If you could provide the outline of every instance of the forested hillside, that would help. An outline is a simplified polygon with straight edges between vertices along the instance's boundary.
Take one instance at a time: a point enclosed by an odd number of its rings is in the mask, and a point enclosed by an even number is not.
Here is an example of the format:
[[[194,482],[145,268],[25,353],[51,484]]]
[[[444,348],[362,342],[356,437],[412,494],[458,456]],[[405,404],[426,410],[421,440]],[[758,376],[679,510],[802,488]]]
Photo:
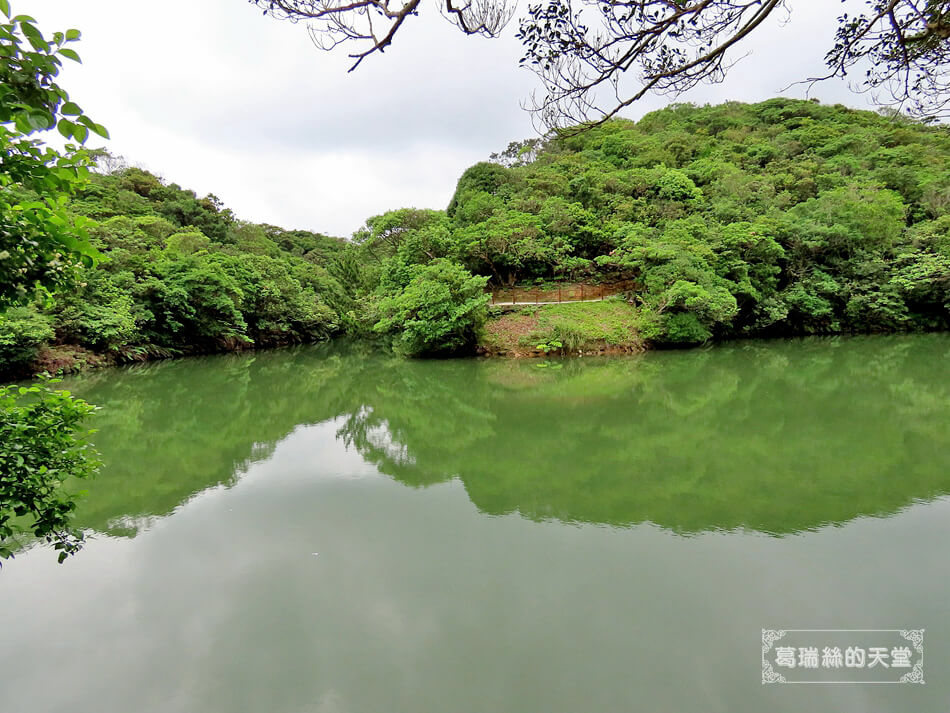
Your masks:
[[[950,315],[950,134],[945,126],[929,127],[900,118],[805,101],[777,99],[754,105],[734,103],[702,108],[681,104],[647,115],[640,122],[616,121],[557,141],[514,144],[493,163],[477,164],[464,173],[446,214],[432,214],[422,226],[407,225],[397,246],[391,224],[370,222],[372,238],[388,251],[380,282],[383,292],[401,289],[417,263],[444,256],[496,282],[635,278],[643,286],[634,294],[641,336],[656,343],[697,343],[711,338],[753,334],[794,334],[947,328]]]
[[[327,339],[335,334],[382,335],[408,355],[469,351],[484,332],[487,286],[571,280],[592,283],[632,278],[641,286],[629,295],[629,330],[654,345],[698,343],[731,336],[946,329],[950,323],[950,136],[945,126],[927,126],[902,118],[803,101],[776,99],[754,105],[732,103],[709,107],[674,105],[635,122],[620,120],[561,138],[521,142],[464,172],[446,211],[401,209],[370,218],[350,241],[241,222],[212,195],[201,199],[140,169],[117,166],[96,176],[71,202],[69,210],[97,221],[92,232],[101,260],[76,274],[73,289],[32,305],[10,308],[0,319],[0,363],[5,371],[66,367],[82,361],[116,361]],[[610,320],[628,319],[614,309]]]
[[[95,267],[80,267],[72,278],[72,288],[33,305],[9,308],[0,319],[0,364],[9,372],[80,367],[86,363],[105,363],[256,346],[269,346],[324,339],[340,331],[341,289],[325,267],[344,246],[344,241],[304,231],[289,231],[240,221],[212,195],[199,199],[192,193],[138,168],[114,166],[112,172],[95,175],[69,206],[72,211],[96,221],[90,233],[100,257]]]

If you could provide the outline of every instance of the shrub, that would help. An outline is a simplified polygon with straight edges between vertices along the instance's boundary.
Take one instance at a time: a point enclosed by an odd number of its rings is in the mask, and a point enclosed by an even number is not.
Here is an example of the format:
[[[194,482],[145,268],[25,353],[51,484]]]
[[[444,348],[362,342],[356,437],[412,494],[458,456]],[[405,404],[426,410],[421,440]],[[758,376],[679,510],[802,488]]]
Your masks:
[[[56,328],[60,341],[77,343],[100,350],[114,351],[134,341],[137,335],[137,326],[134,314],[134,302],[127,289],[123,288],[123,277],[132,277],[126,273],[111,275],[99,269],[89,271],[77,290],[59,296],[53,313],[56,319]]]
[[[209,248],[211,243],[210,239],[197,230],[192,230],[175,233],[166,239],[166,252],[189,255]]]
[[[379,310],[382,317],[374,326],[375,332],[395,334],[395,348],[409,355],[452,353],[474,344],[476,336],[486,317],[486,305],[490,296],[483,291],[488,278],[473,276],[461,266],[446,259],[437,259],[426,265],[416,265],[411,268],[411,278],[405,290],[385,297],[380,301]]]
[[[52,544],[59,553],[59,562],[80,549],[83,539],[82,532],[69,528],[69,518],[76,506],[74,498],[62,486],[70,478],[89,478],[100,467],[95,454],[80,431],[84,419],[94,410],[92,406],[64,391],[50,388],[51,381],[41,386],[0,388],[0,559],[13,557],[13,539],[22,534],[30,534]]]
[[[663,173],[657,181],[656,186],[657,197],[664,200],[679,201],[689,201],[698,199],[702,196],[701,192],[687,175],[681,171],[674,169],[670,169]]]
[[[26,368],[33,360],[43,343],[53,338],[54,332],[50,318],[37,312],[33,307],[13,307],[0,314],[0,373],[15,373]]]

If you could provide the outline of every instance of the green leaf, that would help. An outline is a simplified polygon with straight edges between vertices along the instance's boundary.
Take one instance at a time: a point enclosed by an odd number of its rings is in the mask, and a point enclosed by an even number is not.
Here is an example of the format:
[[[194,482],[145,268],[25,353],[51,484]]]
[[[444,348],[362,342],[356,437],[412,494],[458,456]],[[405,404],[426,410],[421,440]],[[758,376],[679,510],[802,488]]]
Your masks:
[[[58,54],[62,55],[76,62],[81,63],[80,56],[74,50],[67,48],[63,48],[58,50]]]
[[[67,41],[74,41],[79,39],[81,35],[80,31],[76,29],[68,29],[65,34]],[[0,0],[1,3],[5,0]]]
[[[52,128],[53,122],[51,115],[43,111],[38,111],[29,113],[27,119],[32,129],[41,130]]]
[[[67,119],[63,118],[58,122],[57,129],[61,135],[68,139],[73,137],[73,130],[74,124]]]
[[[0,0],[0,10],[9,19],[11,11],[10,6],[8,0]]]
[[[21,30],[35,50],[42,52],[49,52],[50,48],[48,44],[43,37],[41,32],[32,25],[25,21],[21,26]]]
[[[77,117],[76,122],[86,127],[91,131],[105,138],[109,138],[108,130],[102,125],[96,123],[84,115]]]
[[[81,109],[75,102],[69,101],[63,104],[60,110],[63,115],[79,115],[83,113]]]
[[[18,113],[13,118],[13,122],[16,126],[16,129],[22,134],[29,134],[33,129],[25,113]]]
[[[85,126],[74,124],[73,127],[73,137],[77,139],[80,143],[84,143],[88,137],[89,131]]]

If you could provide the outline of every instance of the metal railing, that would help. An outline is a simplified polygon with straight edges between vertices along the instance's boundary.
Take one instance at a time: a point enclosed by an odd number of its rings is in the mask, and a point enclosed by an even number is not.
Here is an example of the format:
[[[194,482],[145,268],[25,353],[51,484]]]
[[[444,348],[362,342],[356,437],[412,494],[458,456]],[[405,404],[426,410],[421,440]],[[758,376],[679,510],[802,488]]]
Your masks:
[[[496,288],[491,288],[491,305],[547,304],[556,304],[568,302],[586,302],[603,300],[607,297],[637,289],[637,284],[633,279],[624,281],[592,285],[581,283],[575,283],[559,285],[555,288],[544,289],[539,287],[535,288],[522,287]]]

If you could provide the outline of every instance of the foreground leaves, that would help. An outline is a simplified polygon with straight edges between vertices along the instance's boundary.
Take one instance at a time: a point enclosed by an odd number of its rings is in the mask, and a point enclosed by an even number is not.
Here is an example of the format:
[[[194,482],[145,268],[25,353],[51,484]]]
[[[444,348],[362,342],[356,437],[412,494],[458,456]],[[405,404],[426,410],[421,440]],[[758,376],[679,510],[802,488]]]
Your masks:
[[[81,548],[84,534],[70,527],[70,517],[76,506],[75,498],[63,487],[67,480],[89,478],[100,466],[94,451],[83,436],[78,436],[84,420],[95,408],[63,390],[52,389],[52,380],[41,385],[26,387],[0,387],[0,559],[12,557],[12,539],[21,536],[32,536],[52,544],[59,553],[60,563]]]

